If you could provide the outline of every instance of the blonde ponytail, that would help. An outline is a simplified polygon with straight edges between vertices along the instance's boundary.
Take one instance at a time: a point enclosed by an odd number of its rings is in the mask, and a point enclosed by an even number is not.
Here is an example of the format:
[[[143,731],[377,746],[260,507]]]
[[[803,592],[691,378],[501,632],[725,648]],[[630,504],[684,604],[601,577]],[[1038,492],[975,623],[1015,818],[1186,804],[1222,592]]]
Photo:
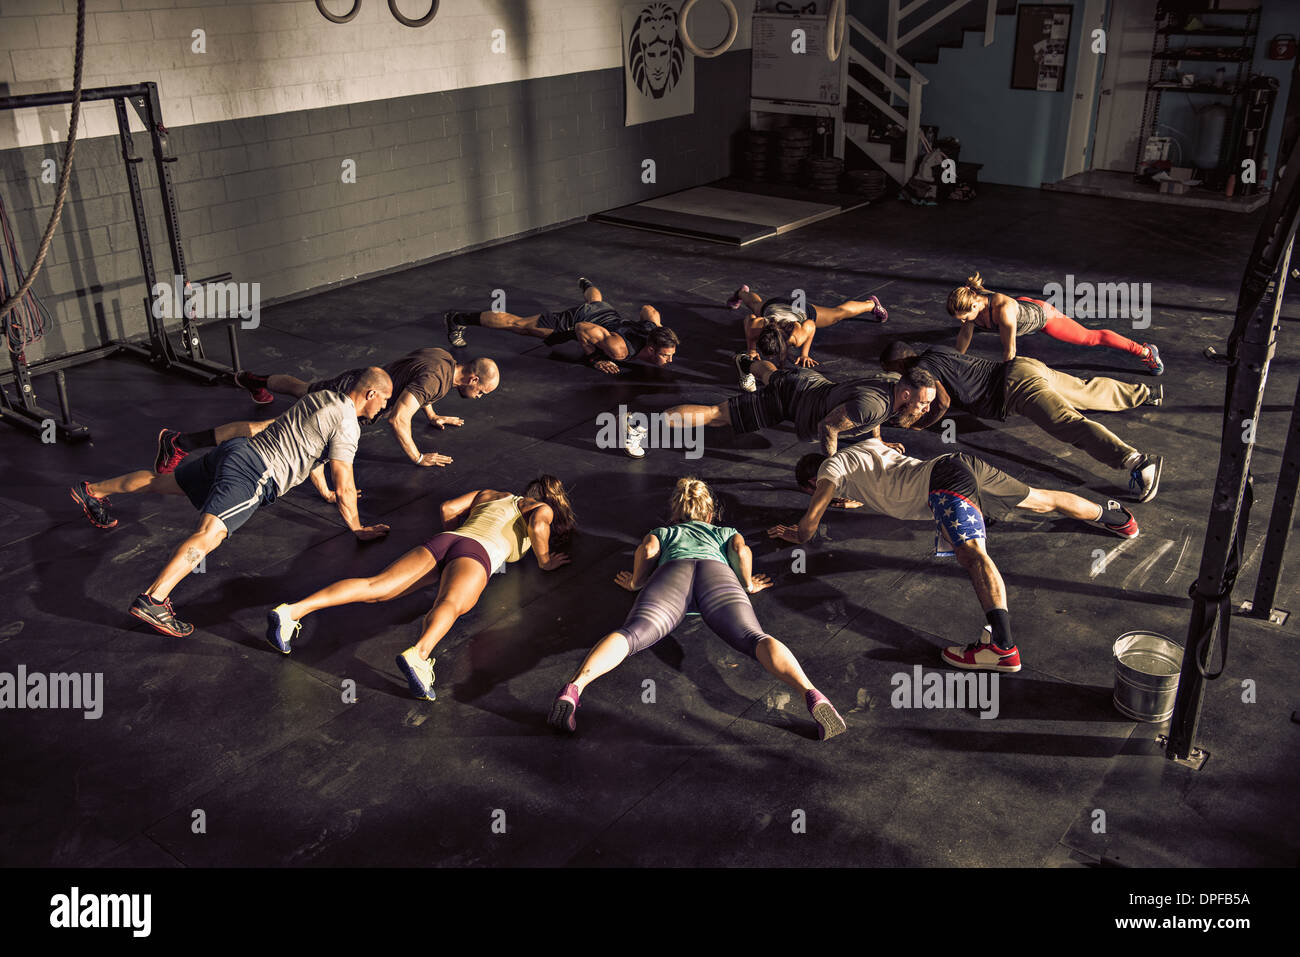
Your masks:
[[[965,284],[954,289],[949,295],[947,302],[947,308],[950,314],[955,317],[969,311],[975,304],[976,297],[991,295],[990,291],[984,287],[980,273],[976,271],[973,276],[968,277]]]
[[[716,510],[713,496],[709,488],[702,480],[692,477],[678,479],[670,500],[671,514],[671,523],[675,524],[690,521],[712,522]]]

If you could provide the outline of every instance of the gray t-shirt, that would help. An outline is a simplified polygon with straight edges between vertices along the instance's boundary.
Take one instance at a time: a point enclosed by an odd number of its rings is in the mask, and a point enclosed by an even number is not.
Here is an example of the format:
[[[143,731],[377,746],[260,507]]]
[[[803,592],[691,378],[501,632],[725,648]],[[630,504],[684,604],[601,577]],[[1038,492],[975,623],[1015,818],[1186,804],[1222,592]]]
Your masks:
[[[360,428],[355,407],[350,399],[337,392],[325,390],[310,393],[277,418],[272,424],[251,439],[249,445],[265,462],[277,484],[279,495],[283,495],[306,479],[319,460],[325,458],[352,464],[360,437]]]
[[[867,439],[835,454],[824,461],[816,477],[834,482],[837,495],[861,501],[867,511],[894,516],[901,520],[918,520],[933,517],[928,505],[930,475],[936,460],[920,460],[901,454],[875,439]]]

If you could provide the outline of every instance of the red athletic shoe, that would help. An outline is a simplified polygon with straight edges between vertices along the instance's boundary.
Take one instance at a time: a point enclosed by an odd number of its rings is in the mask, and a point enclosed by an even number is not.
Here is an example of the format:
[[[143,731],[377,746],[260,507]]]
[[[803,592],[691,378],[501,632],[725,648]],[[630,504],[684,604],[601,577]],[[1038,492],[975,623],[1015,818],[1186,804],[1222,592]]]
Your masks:
[[[1121,525],[1111,525],[1098,520],[1094,523],[1123,538],[1129,539],[1139,537],[1139,527],[1134,516],[1118,502],[1110,499],[1106,504],[1107,509],[1123,511],[1128,517],[1127,521]]]
[[[162,429],[158,435],[157,443],[158,447],[154,469],[156,474],[165,474],[172,473],[189,452],[180,448],[175,440],[182,434],[177,430]]]
[[[237,384],[249,391],[255,404],[263,405],[272,404],[275,400],[274,394],[264,386],[249,381],[245,372],[241,372],[236,375],[235,380]]]
[[[993,644],[991,640],[991,627],[986,625],[980,641],[964,646],[953,646],[945,649],[942,654],[944,662],[952,666],[969,670],[981,670],[1014,673],[1022,669],[1018,648],[1002,649]]]

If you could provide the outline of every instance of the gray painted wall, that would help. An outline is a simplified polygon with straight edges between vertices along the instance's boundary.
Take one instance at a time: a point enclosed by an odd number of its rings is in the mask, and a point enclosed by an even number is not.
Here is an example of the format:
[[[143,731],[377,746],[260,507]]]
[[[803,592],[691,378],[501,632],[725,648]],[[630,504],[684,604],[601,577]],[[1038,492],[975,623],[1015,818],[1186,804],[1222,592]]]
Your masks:
[[[189,277],[231,272],[235,281],[261,283],[262,303],[419,262],[632,202],[702,184],[729,174],[734,134],[747,126],[750,56],[747,50],[696,62],[696,109],[694,115],[624,128],[622,70],[612,69],[178,128],[170,138],[179,162],[173,164]],[[64,354],[144,332],[144,290],[126,182],[116,137],[102,137],[78,142],[71,190],[54,243],[34,289],[55,317],[44,341],[28,349],[29,362]],[[56,186],[40,182],[41,160],[61,157],[61,148],[46,146],[0,151],[0,187],[25,262],[33,256],[51,211]],[[151,162],[140,164],[160,280],[172,277],[166,235]],[[356,184],[341,183],[343,159],[356,160]],[[655,159],[657,182],[642,183],[642,161]],[[148,138],[138,134],[136,150],[148,156]]]

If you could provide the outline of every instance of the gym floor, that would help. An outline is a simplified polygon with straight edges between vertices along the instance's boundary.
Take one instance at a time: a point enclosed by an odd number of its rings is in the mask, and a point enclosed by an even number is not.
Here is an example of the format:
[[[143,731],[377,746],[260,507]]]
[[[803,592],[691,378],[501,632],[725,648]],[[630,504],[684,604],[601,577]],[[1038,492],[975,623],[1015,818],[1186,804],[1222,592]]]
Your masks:
[[[1201,357],[1205,345],[1222,345],[1259,218],[986,185],[975,202],[923,211],[889,200],[741,249],[585,222],[271,307],[240,340],[244,367],[312,378],[444,342],[442,309],[484,307],[498,287],[521,315],[578,302],[576,276],[589,275],[618,307],[653,303],[684,341],[672,366],[605,376],[577,364],[577,348],[474,328],[466,354],[495,357],[504,377],[496,394],[471,404],[452,393],[437,409],[467,419],[460,430],[416,432],[421,445],[455,457],[447,469],[409,467],[385,425],[366,425],[357,466],[363,519],[392,525],[388,540],[359,545],[307,484],[258,514],[173,594],[179,614],[198,627],[188,640],[161,637],[129,618],[125,609],[197,519],[183,498],[118,497],[114,530],[93,529],[67,494],[73,482],[149,467],[160,427],[196,429],[263,414],[242,391],[166,377],[128,359],[104,359],[67,373],[74,416],[93,428],[93,443],[45,446],[15,429],[0,429],[7,478],[0,490],[0,671],[104,673],[104,713],[10,711],[0,723],[2,859],[8,865],[681,865],[1288,866],[1300,860],[1296,751],[1296,617],[1280,627],[1237,616],[1223,677],[1208,684],[1198,742],[1211,756],[1199,772],[1168,762],[1154,742],[1162,727],[1125,720],[1111,704],[1114,639],[1137,628],[1185,639],[1218,451],[1225,370]],[[771,295],[802,287],[814,304],[878,293],[892,314],[885,327],[849,321],[818,333],[813,353],[833,379],[867,370],[890,338],[950,343],[956,331],[943,306],[948,291],[977,267],[992,288],[1029,295],[1064,277],[1151,282],[1152,328],[1136,335],[1161,347],[1168,405],[1101,418],[1132,445],[1166,456],[1158,499],[1135,509],[1143,534],[1130,544],[1071,520],[1005,515],[990,528],[990,551],[1006,579],[1024,671],[1000,679],[1000,714],[891,708],[892,675],[938,669],[941,646],[973,640],[984,620],[963,571],[932,557],[932,526],[849,512],[830,514],[801,574],[764,531],[803,512],[791,465],[807,447],[787,428],[742,438],[710,429],[703,459],[658,449],[639,462],[596,445],[596,415],[624,404],[646,411],[733,395],[740,319],[722,303],[741,281]],[[710,480],[775,584],[753,602],[765,629],[790,644],[813,681],[844,713],[849,732],[823,744],[798,697],[695,622],[590,686],[574,738],[556,737],[544,723],[552,698],[592,644],[622,621],[632,597],[612,583],[640,536],[664,519],[672,482],[689,473]],[[500,575],[436,651],[436,703],[412,700],[392,658],[410,644],[431,594],[315,614],[286,659],[263,641],[265,610],[344,576],[373,573],[439,528],[437,504],[472,488],[517,490],[543,471],[568,484],[582,526],[569,566],[543,574],[529,558]],[[1018,419],[996,429],[959,417],[960,445],[1034,485],[1126,500],[1125,479]],[[1299,371],[1285,348],[1273,365],[1255,452],[1256,510],[1236,597],[1250,598]],[[1067,346],[1040,335],[1020,349],[1074,374],[1144,379],[1141,363],[1118,353]],[[950,451],[937,433],[885,433],[922,458]],[[1297,608],[1292,564],[1276,604]],[[222,354],[224,334],[209,330],[209,351]],[[1114,554],[1093,575],[1095,549]]]

